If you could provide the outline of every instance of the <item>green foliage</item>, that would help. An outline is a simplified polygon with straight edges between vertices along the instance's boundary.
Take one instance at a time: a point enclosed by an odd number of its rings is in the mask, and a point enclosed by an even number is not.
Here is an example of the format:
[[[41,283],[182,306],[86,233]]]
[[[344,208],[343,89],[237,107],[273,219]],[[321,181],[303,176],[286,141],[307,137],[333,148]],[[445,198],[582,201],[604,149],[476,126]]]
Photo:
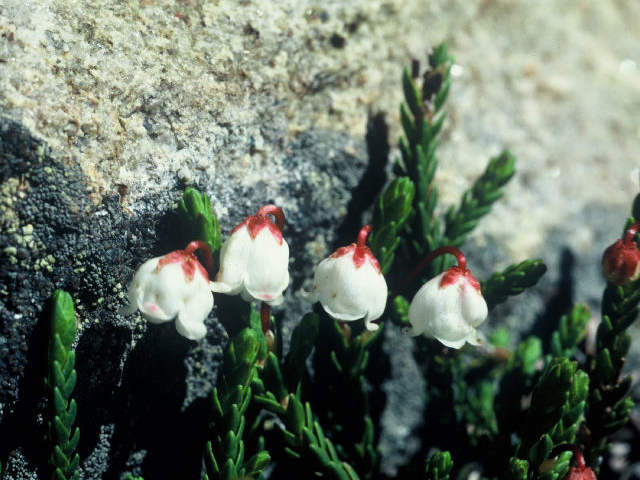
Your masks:
[[[315,380],[311,404],[318,413],[319,421],[333,438],[339,455],[361,473],[363,478],[371,478],[378,461],[378,454],[374,439],[373,424],[369,414],[369,400],[364,378],[370,357],[370,349],[383,331],[382,325],[376,332],[363,331],[357,335],[351,327],[342,326],[336,321],[325,315],[322,319],[313,365]]]
[[[543,372],[532,393],[530,408],[525,418],[521,433],[521,442],[518,452],[518,456],[523,459],[528,460],[533,468],[537,469],[549,455],[554,446],[552,436],[567,409],[566,405],[569,403],[572,384],[576,373],[577,364],[565,358],[554,358]]]
[[[573,376],[569,391],[569,395],[563,407],[560,420],[555,427],[551,435],[554,445],[558,445],[575,442],[576,432],[577,428],[582,420],[589,391],[589,377],[586,372],[580,370],[576,370]]]
[[[511,433],[515,432],[524,419],[525,412],[522,408],[522,397],[531,391],[536,371],[536,366],[542,355],[542,347],[540,339],[536,337],[528,337],[519,344],[509,359],[504,373],[501,378],[495,404],[495,409],[500,435],[502,436],[504,445],[509,445]]]
[[[319,327],[320,317],[314,313],[308,313],[302,318],[300,322],[293,330],[291,340],[291,345],[283,366],[283,372],[287,386],[290,391],[294,391],[297,387],[303,376],[305,371],[305,361],[310,354],[316,342],[319,331]]]
[[[305,465],[313,471],[322,472],[328,477],[338,480],[358,480],[359,476],[356,472],[348,463],[341,461],[332,441],[326,437],[319,423],[314,419],[310,404],[306,402],[303,404],[297,395],[291,393],[285,414],[282,418],[286,427],[283,433],[287,452],[295,458],[301,460],[301,465]]]
[[[539,469],[539,473],[537,477],[540,480],[561,480],[565,478],[569,470],[572,457],[572,452],[562,452],[555,461],[551,460],[546,460]]]
[[[436,452],[426,461],[425,468],[425,480],[449,480],[449,475],[453,467],[453,463],[449,451],[443,452]]]
[[[80,436],[79,428],[73,426],[76,417],[77,407],[75,400],[71,398],[77,379],[75,368],[75,354],[71,349],[76,333],[76,324],[72,297],[68,293],[57,289],[52,296],[52,306],[51,329],[48,347],[48,374],[44,381],[48,394],[48,406],[49,416],[47,437],[52,446],[52,452],[49,458],[49,464],[52,471],[52,480],[79,479],[77,469],[79,462],[79,455],[75,452]]]
[[[632,339],[627,330],[638,317],[640,298],[640,279],[625,286],[616,286],[608,283],[604,292],[602,304],[602,312],[603,316],[596,335],[596,356],[591,362],[589,373],[591,379],[586,411],[586,428],[581,440],[585,448],[585,456],[588,461],[594,462],[608,449],[610,436],[628,422],[629,414],[634,405],[633,401],[628,395],[631,384],[631,377],[619,378]],[[627,228],[634,220],[628,219]]]
[[[561,317],[559,324],[558,329],[552,333],[550,349],[550,352],[553,357],[570,357],[574,354],[577,344],[584,338],[586,325],[591,315],[588,305],[580,304],[573,307],[570,313]]]
[[[389,312],[388,314],[390,318],[393,323],[401,328],[410,328],[411,325],[408,318],[408,313],[410,304],[405,297],[399,295],[393,299],[393,301],[387,307]]]
[[[437,200],[437,188],[433,182],[438,163],[435,153],[438,135],[442,127],[445,117],[442,107],[447,97],[450,85],[450,69],[454,59],[448,52],[448,47],[445,42],[435,48],[429,59],[429,69],[424,76],[421,89],[415,82],[408,70],[404,70],[402,80],[405,100],[400,109],[400,114],[404,135],[399,141],[401,156],[398,163],[415,186],[415,195],[413,201],[413,214],[408,223],[412,241],[410,242],[413,252],[421,256],[439,246],[441,239],[440,224],[434,213]]]
[[[415,194],[413,198],[413,214],[409,216],[407,242],[412,253],[405,252],[406,261],[413,257],[421,257],[443,245],[458,247],[463,244],[467,236],[490,210],[492,204],[503,195],[503,188],[515,173],[515,158],[508,150],[490,160],[484,173],[464,195],[458,208],[451,207],[445,217],[443,233],[439,220],[435,214],[438,192],[433,182],[438,163],[435,153],[438,135],[441,130],[445,115],[442,109],[449,91],[451,81],[449,73],[454,58],[448,53],[447,43],[443,43],[437,47],[429,58],[429,68],[423,77],[421,88],[406,68],[402,79],[405,101],[401,106],[400,114],[404,135],[399,141],[401,157],[398,161],[407,181],[412,181],[415,186]],[[398,226],[388,226],[386,222],[373,231],[381,231],[386,228],[384,235],[387,248],[395,248],[400,242],[396,235]],[[434,275],[447,267],[451,259],[438,259],[432,265],[430,274]],[[374,251],[386,260],[387,252],[379,248]]]
[[[534,286],[546,271],[547,267],[540,259],[536,260],[526,260],[520,263],[511,265],[501,272],[495,272],[486,280],[480,283],[483,296],[490,310],[499,303],[506,301],[509,296],[514,296],[520,294],[526,289]]]
[[[212,393],[212,409],[211,440],[207,442],[205,449],[205,464],[207,472],[206,478],[210,480],[219,479],[231,480],[243,477],[258,478],[270,460],[269,454],[264,451],[258,452],[245,461],[245,451],[243,439],[245,424],[245,414],[252,397],[251,385],[256,375],[256,362],[260,348],[260,343],[254,330],[246,328],[231,340],[225,350],[217,384]]]
[[[178,204],[178,213],[184,228],[192,240],[201,240],[207,243],[211,250],[212,254],[221,248],[221,237],[220,226],[216,216],[213,214],[209,197],[206,193],[200,193],[196,188],[187,187],[181,199]]]
[[[393,180],[387,187],[376,203],[372,223],[372,232],[368,240],[373,253],[378,260],[383,274],[387,272],[391,266],[394,258],[394,253],[401,241],[400,230],[405,223],[410,213],[415,191],[414,183],[406,177],[401,177]]]
[[[526,460],[520,459],[516,457],[510,457],[509,464],[505,476],[507,480],[527,480],[528,476],[529,468],[529,462]]]
[[[451,207],[446,216],[445,224],[446,224],[443,244],[457,247],[463,244],[467,236],[477,225],[480,219],[490,211],[491,205],[503,196],[503,188],[515,173],[515,157],[509,152],[505,151],[498,156],[491,159],[483,175],[477,179],[473,186],[463,194],[461,203],[457,210]]]
[[[270,353],[258,379],[254,382],[257,393],[254,398],[257,403],[268,411],[278,415],[284,426],[283,439],[286,446],[285,450],[294,458],[299,460],[299,467],[320,474],[339,480],[359,480],[358,476],[354,469],[347,463],[342,461],[334,444],[326,435],[319,422],[315,419],[310,404],[302,400],[300,392],[287,393],[284,384],[280,364],[275,356]],[[305,351],[305,348],[295,347],[300,351]]]

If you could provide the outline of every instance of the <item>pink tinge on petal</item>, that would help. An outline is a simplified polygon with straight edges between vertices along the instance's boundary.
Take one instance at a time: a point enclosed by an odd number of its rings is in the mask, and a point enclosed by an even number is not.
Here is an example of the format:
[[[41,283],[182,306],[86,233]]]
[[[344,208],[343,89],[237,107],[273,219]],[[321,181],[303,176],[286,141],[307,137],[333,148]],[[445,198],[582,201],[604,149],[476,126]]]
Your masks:
[[[268,228],[271,234],[275,237],[279,244],[282,244],[283,238],[282,233],[269,217],[265,215],[258,214],[250,216],[232,230],[231,235],[241,228],[246,225],[249,233],[252,239],[255,239],[263,228]]]
[[[151,302],[146,302],[143,306],[144,310],[150,313],[158,315],[165,315],[161,308],[156,304]]]

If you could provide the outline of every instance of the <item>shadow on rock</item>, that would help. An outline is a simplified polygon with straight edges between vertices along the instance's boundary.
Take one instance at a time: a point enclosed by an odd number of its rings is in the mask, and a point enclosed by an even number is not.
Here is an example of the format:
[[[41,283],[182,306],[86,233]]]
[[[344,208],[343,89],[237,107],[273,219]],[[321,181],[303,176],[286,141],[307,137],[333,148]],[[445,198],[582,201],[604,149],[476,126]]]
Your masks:
[[[162,325],[151,325],[146,333],[127,358],[121,384],[113,397],[110,407],[110,421],[115,427],[112,443],[110,468],[105,478],[119,478],[119,474],[136,466],[128,464],[130,455],[135,452],[146,453],[142,462],[142,475],[146,478],[199,478],[201,470],[201,461],[207,423],[207,403],[205,399],[194,401],[187,410],[182,409],[186,391],[185,380],[187,373],[184,361],[192,342],[178,335],[172,321]]]

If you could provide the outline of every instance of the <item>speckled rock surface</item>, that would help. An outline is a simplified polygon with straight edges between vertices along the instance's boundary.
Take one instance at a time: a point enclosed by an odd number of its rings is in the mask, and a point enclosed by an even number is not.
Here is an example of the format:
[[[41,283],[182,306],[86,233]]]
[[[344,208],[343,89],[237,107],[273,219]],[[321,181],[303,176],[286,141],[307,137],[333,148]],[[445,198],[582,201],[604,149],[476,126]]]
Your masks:
[[[358,222],[358,203],[351,194],[374,196],[382,176],[368,189],[358,188],[368,169],[365,135],[371,115],[384,112],[392,145],[399,134],[397,107],[401,99],[400,70],[413,57],[422,59],[430,46],[447,39],[456,60],[437,177],[443,206],[453,204],[484,167],[487,158],[507,147],[518,156],[518,173],[503,199],[468,241],[469,264],[482,276],[526,257],[543,257],[550,270],[537,292],[503,306],[491,323],[505,322],[518,331],[527,330],[551,302],[587,301],[597,309],[603,282],[598,275],[599,252],[618,235],[637,189],[640,93],[640,7],[636,2],[467,0],[369,1],[331,2],[321,7],[310,1],[137,1],[3,0],[0,9],[0,430],[22,433],[0,437],[0,456],[11,450],[7,478],[34,478],[41,458],[35,433],[41,431],[37,412],[43,340],[38,324],[53,288],[67,288],[76,298],[80,322],[77,348],[82,432],[83,478],[119,478],[121,472],[147,469],[167,455],[183,454],[198,475],[197,432],[188,445],[181,440],[203,415],[225,334],[212,314],[206,339],[196,345],[176,336],[172,325],[152,329],[138,318],[117,315],[124,287],[141,261],[182,245],[172,232],[172,209],[185,185],[207,190],[226,233],[261,204],[274,201],[285,209],[295,272],[287,301],[289,319],[305,310],[293,293],[340,236],[350,242],[348,225]],[[384,450],[389,473],[415,445],[405,440],[420,419],[419,403],[401,401],[414,373],[402,338],[389,335],[389,351],[406,352],[392,359],[392,368],[402,381],[385,387],[393,407],[385,412]],[[168,439],[162,449],[146,449],[161,435]],[[630,357],[640,365],[639,334]],[[153,419],[173,416],[163,432]]]

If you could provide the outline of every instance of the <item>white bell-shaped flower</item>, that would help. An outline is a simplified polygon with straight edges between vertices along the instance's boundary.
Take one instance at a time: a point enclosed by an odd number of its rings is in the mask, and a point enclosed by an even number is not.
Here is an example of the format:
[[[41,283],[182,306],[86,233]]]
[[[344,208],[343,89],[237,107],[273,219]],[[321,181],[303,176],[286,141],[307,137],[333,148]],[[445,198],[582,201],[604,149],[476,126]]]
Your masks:
[[[284,215],[281,209],[274,205],[266,205],[260,209],[256,215],[251,216],[235,227],[220,251],[220,269],[214,282],[210,282],[211,291],[232,295],[239,294],[247,301],[263,301],[271,305],[277,305],[283,302],[283,292],[289,284],[289,247],[282,235],[282,229],[284,225]],[[274,215],[277,225],[273,223],[267,215]]]
[[[371,225],[366,225],[359,233],[358,244],[342,247],[320,263],[316,269],[314,279],[313,290],[305,295],[306,299],[312,302],[320,301],[321,305],[330,316],[341,321],[352,321],[364,318],[366,328],[371,331],[378,330],[378,325],[372,322],[382,316],[387,302],[388,289],[377,260],[365,244],[366,237],[371,229]]]
[[[459,349],[466,343],[477,345],[482,342],[476,329],[486,318],[488,314],[487,304],[481,294],[479,283],[467,268],[459,266],[454,266],[424,284],[415,295],[410,305],[408,315],[411,327],[404,331],[411,336],[423,334],[430,338],[435,338],[448,347]]]
[[[176,330],[187,339],[196,340],[203,338],[206,333],[205,320],[213,308],[213,295],[209,288],[209,280],[207,272],[193,253],[199,248],[203,250],[208,262],[212,265],[211,253],[206,243],[199,241],[194,241],[189,244],[185,250],[178,250],[161,257],[150,259],[140,266],[129,286],[128,293],[130,305],[120,310],[124,314],[131,314],[138,308],[146,319],[152,323],[163,323],[176,319]]]

